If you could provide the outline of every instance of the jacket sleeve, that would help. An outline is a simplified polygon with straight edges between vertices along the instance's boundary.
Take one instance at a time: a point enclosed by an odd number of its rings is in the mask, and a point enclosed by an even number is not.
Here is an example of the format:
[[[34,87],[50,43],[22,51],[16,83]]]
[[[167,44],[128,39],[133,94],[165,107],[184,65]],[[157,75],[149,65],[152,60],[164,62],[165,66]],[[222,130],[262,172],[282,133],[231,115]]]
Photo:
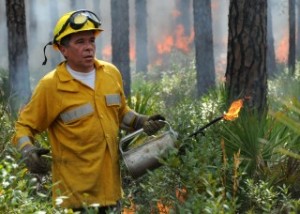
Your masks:
[[[114,66],[116,73],[117,78],[121,89],[121,106],[119,116],[121,122],[120,124],[120,128],[125,130],[128,131],[132,131],[140,129],[148,118],[146,115],[139,114],[129,107],[126,101],[126,97],[124,92],[123,81],[121,74],[117,68],[115,67]]]
[[[18,150],[22,150],[26,145],[30,144],[34,144],[34,136],[39,133],[47,129],[52,122],[56,116],[54,113],[55,105],[53,94],[51,88],[47,87],[44,81],[40,81],[33,93],[32,97],[28,104],[20,111],[18,119],[15,125],[15,133],[13,137],[13,141],[12,143],[16,146]]]

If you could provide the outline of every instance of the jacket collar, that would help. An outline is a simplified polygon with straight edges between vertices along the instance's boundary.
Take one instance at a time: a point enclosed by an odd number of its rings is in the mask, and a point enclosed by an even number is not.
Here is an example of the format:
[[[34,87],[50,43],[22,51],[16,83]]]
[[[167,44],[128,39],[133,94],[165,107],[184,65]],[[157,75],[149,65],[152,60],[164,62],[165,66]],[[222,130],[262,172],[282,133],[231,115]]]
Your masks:
[[[61,62],[57,67],[56,70],[58,77],[61,82],[66,82],[70,81],[74,79],[71,75],[67,70],[66,65],[66,61],[63,61],[65,62]]]
[[[66,61],[61,62],[59,65],[58,65],[56,69],[57,71],[58,77],[61,82],[65,82],[70,81],[74,79],[71,74],[67,71],[66,66]],[[104,66],[99,60],[95,59],[94,62],[96,72],[98,71],[100,67]]]
[[[75,92],[79,91],[79,89],[78,85],[74,80],[74,79],[71,74],[67,71],[66,65],[66,61],[62,61],[57,67],[56,70],[59,80],[60,80],[58,86],[57,86],[59,90]],[[103,66],[105,66],[99,60],[95,59],[94,61],[95,67],[96,72],[100,70],[99,68]]]

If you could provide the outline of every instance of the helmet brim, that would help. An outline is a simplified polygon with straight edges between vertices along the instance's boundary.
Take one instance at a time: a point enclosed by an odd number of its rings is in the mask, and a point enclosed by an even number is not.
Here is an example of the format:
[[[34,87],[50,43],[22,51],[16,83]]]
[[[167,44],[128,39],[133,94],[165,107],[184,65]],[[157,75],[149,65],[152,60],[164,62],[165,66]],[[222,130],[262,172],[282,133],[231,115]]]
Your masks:
[[[104,31],[103,29],[99,28],[88,28],[84,29],[80,29],[69,34],[65,35],[57,40],[58,41],[53,42],[52,46],[54,50],[59,50],[58,46],[60,42],[64,37],[74,34],[81,32],[88,31],[94,31],[96,37],[103,31]]]

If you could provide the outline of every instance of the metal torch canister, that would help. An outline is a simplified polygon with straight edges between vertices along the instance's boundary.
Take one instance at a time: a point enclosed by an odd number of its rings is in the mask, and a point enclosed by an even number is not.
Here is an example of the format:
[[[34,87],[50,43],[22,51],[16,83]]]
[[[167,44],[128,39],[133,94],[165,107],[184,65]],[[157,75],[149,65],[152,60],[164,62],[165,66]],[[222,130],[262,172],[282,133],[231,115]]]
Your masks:
[[[143,129],[140,129],[122,138],[120,142],[119,147],[124,163],[130,174],[135,179],[145,174],[149,170],[154,170],[162,165],[158,159],[165,154],[171,149],[175,147],[175,141],[177,140],[178,134],[173,130],[168,122],[164,121],[170,129],[156,136],[150,136],[146,138],[144,142],[140,145],[134,148],[130,149],[126,148],[128,145],[128,141],[139,135],[143,133]]]

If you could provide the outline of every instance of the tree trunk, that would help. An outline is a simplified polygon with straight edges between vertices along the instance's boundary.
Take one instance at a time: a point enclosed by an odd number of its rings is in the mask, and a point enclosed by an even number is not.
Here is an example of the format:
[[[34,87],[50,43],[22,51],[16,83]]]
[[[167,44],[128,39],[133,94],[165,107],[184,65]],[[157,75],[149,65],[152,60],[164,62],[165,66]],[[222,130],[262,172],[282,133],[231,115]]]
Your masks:
[[[57,21],[60,18],[58,14],[58,5],[57,0],[51,0],[49,3],[50,14],[51,28],[52,29],[54,29]],[[49,59],[50,59],[51,67],[55,67],[62,59],[61,56],[58,51],[53,51],[52,49]],[[53,34],[53,30],[51,30],[50,34],[50,38],[53,39],[54,35]]]
[[[296,39],[295,34],[296,36],[295,15],[295,0],[289,0],[289,45],[288,62],[289,74],[294,76],[295,72],[296,55],[295,51],[296,43]]]
[[[136,71],[139,72],[147,72],[148,61],[147,36],[147,9],[147,5],[146,0],[135,0],[135,18],[136,38]]]
[[[211,4],[211,0],[194,0],[193,3],[194,25],[195,35],[195,42],[196,60],[197,82],[197,94],[199,97],[206,93],[209,89],[215,86],[215,72],[214,63],[213,42],[212,23]]]
[[[93,0],[93,12],[97,13],[95,14],[100,14],[101,10],[100,6],[101,0]]]
[[[99,59],[103,58],[102,52],[100,50],[104,49],[103,48],[103,38],[100,33],[100,36],[97,37],[96,42],[97,49],[95,50],[97,51],[96,54],[97,58]],[[100,4],[101,6],[101,0],[93,0],[93,9],[94,7],[93,11],[100,19],[101,20],[102,20],[102,16],[101,18],[102,12]]]
[[[176,17],[176,26],[180,25],[183,26],[184,32],[183,31],[183,36],[189,37],[191,32],[191,23],[190,16],[191,0],[176,0],[176,10],[178,11],[178,15]]]
[[[71,10],[76,10],[76,0],[71,0],[70,2],[70,6]]]
[[[296,58],[299,62],[300,60],[300,0],[298,0],[297,3],[297,36],[296,51],[296,56],[297,54]]]
[[[36,7],[37,3],[36,0],[32,0],[28,2],[29,8],[29,38],[31,38],[28,42],[30,45],[31,40],[34,44],[37,40],[37,20]],[[31,45],[28,46],[31,47]]]
[[[86,9],[84,8],[86,8],[85,1],[81,0],[71,0],[70,2],[70,6],[72,10]]]
[[[129,5],[128,0],[111,0],[111,7],[112,29],[112,36],[111,40],[112,44],[112,61],[120,70],[123,76],[124,85],[124,89],[126,96],[130,96],[130,91],[131,79],[130,70],[129,47]]]
[[[31,95],[30,84],[29,79],[28,56],[27,38],[26,31],[26,26],[25,5],[24,0],[6,0],[6,14],[7,18],[8,38],[9,71],[10,93],[10,105],[13,115],[16,115],[20,107],[26,103],[29,99]]]
[[[230,0],[229,17],[228,53],[227,59],[226,82],[226,87],[228,90],[229,103],[233,100],[241,97],[245,98],[245,103],[250,109],[257,110],[262,114],[266,107],[267,81],[266,61],[267,15],[267,0]]]
[[[269,3],[267,11],[268,15],[267,16],[267,46],[268,44],[267,53],[267,72],[269,76],[276,76],[278,73],[276,62],[275,52],[274,45],[274,41],[273,28],[272,23],[273,25],[272,16],[272,10],[270,2],[272,1],[268,0]]]

